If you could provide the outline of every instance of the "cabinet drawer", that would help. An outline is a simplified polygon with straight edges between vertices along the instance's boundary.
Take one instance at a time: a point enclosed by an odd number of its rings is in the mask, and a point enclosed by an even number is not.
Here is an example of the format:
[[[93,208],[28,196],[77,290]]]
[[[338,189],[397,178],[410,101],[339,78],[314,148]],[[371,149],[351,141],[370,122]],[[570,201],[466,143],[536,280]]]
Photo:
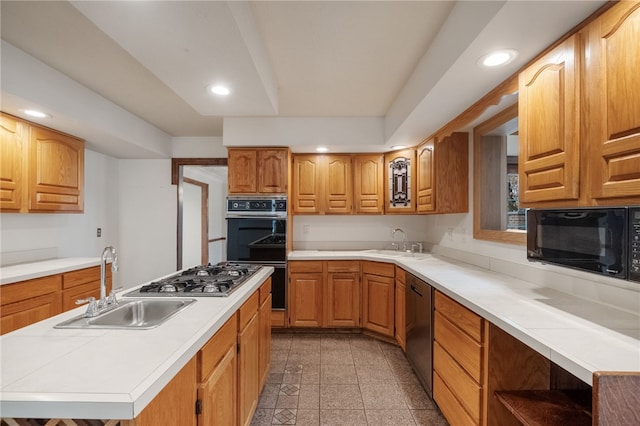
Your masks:
[[[0,286],[0,305],[4,305],[32,298],[43,295],[60,291],[61,287],[61,275],[53,275],[49,276]]]
[[[435,328],[434,336],[436,341],[467,371],[476,382],[481,383],[482,346],[465,333],[458,328],[437,311],[434,316]]]
[[[360,261],[327,261],[327,272],[360,272]]]
[[[314,273],[323,272],[323,261],[293,261],[288,263],[288,269],[289,273],[300,273],[309,272]]]
[[[477,423],[480,421],[482,389],[436,341],[434,347],[434,369],[443,381]]]
[[[198,375],[199,381],[202,382],[210,375],[212,371],[224,357],[229,350],[230,346],[235,346],[237,341],[237,319],[235,313],[215,334],[202,348],[198,353],[198,366],[199,364]]]
[[[242,331],[253,316],[257,313],[259,305],[259,291],[255,291],[245,303],[241,306],[239,310],[238,325],[238,330]]]
[[[482,322],[482,318],[471,311],[440,292],[436,292],[435,299],[435,309],[439,312],[459,328],[473,338],[477,342],[482,342]]]
[[[404,284],[406,284],[406,271],[403,269],[397,266],[395,268],[395,274],[396,282]]]
[[[435,401],[445,417],[449,424],[459,426],[474,426],[478,424],[473,419],[462,407],[459,402],[451,392],[437,372],[434,372],[433,383],[434,388],[433,391]]]
[[[261,286],[259,290],[259,301],[260,307],[266,301],[269,296],[271,292],[272,284],[272,280],[270,276]]]
[[[76,302],[77,300],[92,297],[99,299],[100,293],[99,283],[89,282],[89,283],[82,285],[75,286],[62,292],[62,308],[63,312],[73,309],[77,307]]]
[[[100,277],[100,266],[91,267],[62,274],[62,282],[63,290],[92,282],[95,282],[99,283]],[[111,264],[107,264],[105,275],[107,283],[110,283],[112,276]]]
[[[364,273],[369,274],[388,277],[395,277],[395,265],[391,263],[383,263],[379,262],[363,261],[362,264],[362,268]]]

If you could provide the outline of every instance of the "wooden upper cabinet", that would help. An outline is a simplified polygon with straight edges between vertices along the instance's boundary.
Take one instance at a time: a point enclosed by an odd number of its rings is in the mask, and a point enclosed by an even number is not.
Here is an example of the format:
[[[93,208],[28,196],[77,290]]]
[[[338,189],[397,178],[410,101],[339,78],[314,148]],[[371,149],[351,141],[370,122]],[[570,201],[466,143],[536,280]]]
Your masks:
[[[628,204],[640,202],[640,80],[638,76],[640,65],[640,3],[624,1],[616,4],[586,28],[586,48],[590,55],[585,58],[585,88],[587,110],[585,140],[588,151],[589,188],[593,204]]]
[[[435,203],[434,184],[434,151],[435,139],[430,139],[418,148],[417,155],[418,168],[417,183],[417,212],[430,212],[434,211],[436,207]]]
[[[228,189],[229,193],[257,193],[257,151],[254,149],[228,149]]]
[[[23,209],[23,200],[26,201],[26,196],[23,183],[25,178],[22,174],[26,171],[25,160],[27,153],[27,141],[24,137],[24,132],[22,129],[23,123],[11,116],[4,114],[0,114],[0,154],[0,209],[4,212],[17,212]]]
[[[352,211],[352,180],[351,155],[328,155],[324,156],[326,173],[324,173],[326,181],[324,188],[324,200],[325,204],[324,213],[333,214],[350,214]]]
[[[258,192],[263,193],[287,193],[287,188],[288,150],[284,149],[267,149],[263,150],[258,150],[257,154],[258,178]]]
[[[352,210],[352,178],[351,155],[295,155],[293,161],[293,214],[350,214]]]
[[[293,159],[293,214],[317,214],[322,211],[321,200],[323,189],[322,190],[321,160],[322,156],[312,155],[296,155]]]
[[[579,76],[580,58],[578,43],[579,34],[575,34],[540,58],[519,75],[519,164],[520,198],[521,205],[545,201],[577,199],[579,195],[580,95],[580,80]]]
[[[354,212],[358,214],[382,214],[384,209],[384,184],[383,180],[384,174],[384,154],[359,154],[353,156],[354,180]]]
[[[49,211],[82,212],[84,207],[84,141],[45,128],[30,126],[29,161],[29,211]]]
[[[455,132],[450,135],[436,140],[434,148],[435,152],[434,165],[435,172],[434,181],[436,203],[434,213],[460,213],[468,211],[469,187],[468,165],[469,159],[469,145],[468,132]]]
[[[2,114],[1,129],[2,157],[0,181],[1,207],[3,212],[82,212],[84,204],[84,141],[62,133],[36,125],[6,114]]]
[[[407,149],[398,151],[385,154],[385,213],[407,213],[411,214],[416,211],[415,194],[415,158],[416,154],[414,149]]]
[[[228,193],[233,194],[255,194],[259,193],[286,194],[287,190],[289,149],[285,148],[258,149],[254,148],[229,148],[228,153]]]

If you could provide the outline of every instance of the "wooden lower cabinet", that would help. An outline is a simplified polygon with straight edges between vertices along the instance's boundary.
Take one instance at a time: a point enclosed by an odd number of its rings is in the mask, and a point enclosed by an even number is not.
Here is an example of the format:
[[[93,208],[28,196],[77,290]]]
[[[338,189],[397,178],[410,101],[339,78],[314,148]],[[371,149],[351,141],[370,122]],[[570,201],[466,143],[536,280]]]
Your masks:
[[[257,292],[246,301],[240,309],[239,315],[238,350],[238,425],[244,426],[250,424],[253,415],[257,406],[260,389],[259,386],[260,379],[259,362],[259,346],[260,333],[258,309],[259,301],[259,296]]]
[[[395,333],[395,275],[394,265],[376,262],[366,261],[362,262],[363,274],[363,328],[388,336],[394,337]]]
[[[218,424],[237,425],[237,402],[238,380],[237,349],[237,337],[238,323],[237,314],[234,314],[198,352],[198,368],[199,382],[197,394],[199,411],[198,426],[208,426]]]
[[[17,329],[27,326],[77,307],[76,300],[92,296],[99,299],[100,293],[100,265],[68,272],[0,286],[0,334],[4,334]],[[109,267],[106,273],[107,295],[112,286],[112,274]]]
[[[325,304],[324,308],[325,316],[324,326],[328,327],[360,327],[361,323],[361,296],[360,273],[360,261],[329,261],[326,266],[327,272],[327,276],[324,297]]]
[[[487,420],[487,353],[488,347],[486,340],[488,323],[482,318],[440,292],[436,290],[435,295],[433,367],[434,371],[434,399],[451,425],[487,425]]]
[[[395,339],[404,351],[406,351],[406,273],[403,269],[396,266],[395,271]]]
[[[61,275],[54,275],[0,286],[0,334],[4,334],[37,322],[49,318],[62,312],[62,301],[61,292],[62,280]]]
[[[194,356],[180,371],[144,409],[134,420],[125,420],[121,421],[122,426],[148,426],[167,425],[196,426],[197,422],[195,409],[196,401],[197,369],[197,360]]]
[[[271,287],[271,280],[269,277],[268,281],[263,284],[260,289],[259,325],[260,329],[259,344],[259,389],[262,390],[266,381],[270,369],[271,361],[271,328],[272,324],[271,317],[271,306],[272,302]]]
[[[292,327],[322,327],[323,317],[323,285],[324,279],[323,266],[323,262],[315,261],[301,261],[297,262],[289,262],[288,266],[289,272],[289,301],[288,305],[289,317],[289,325]]]

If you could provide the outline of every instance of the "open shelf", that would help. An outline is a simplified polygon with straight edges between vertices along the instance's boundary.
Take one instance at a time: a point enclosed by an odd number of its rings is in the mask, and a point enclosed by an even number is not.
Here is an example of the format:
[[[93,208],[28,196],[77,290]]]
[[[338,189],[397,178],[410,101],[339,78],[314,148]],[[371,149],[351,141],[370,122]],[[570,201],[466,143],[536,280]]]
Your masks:
[[[498,400],[525,426],[550,426],[554,425],[571,426],[587,426],[592,424],[591,403],[592,396],[591,391],[541,390],[523,390],[519,391],[496,391],[495,394]]]

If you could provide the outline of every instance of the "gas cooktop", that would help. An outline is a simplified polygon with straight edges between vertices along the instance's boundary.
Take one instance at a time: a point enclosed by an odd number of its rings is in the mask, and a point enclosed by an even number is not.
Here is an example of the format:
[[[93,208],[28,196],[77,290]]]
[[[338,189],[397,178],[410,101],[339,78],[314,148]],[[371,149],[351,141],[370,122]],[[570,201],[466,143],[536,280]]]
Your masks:
[[[221,262],[215,265],[210,264],[202,265],[187,269],[168,277],[150,283],[128,293],[124,296],[147,297],[183,296],[198,297],[227,297],[261,267],[261,265],[245,264],[230,262]]]

